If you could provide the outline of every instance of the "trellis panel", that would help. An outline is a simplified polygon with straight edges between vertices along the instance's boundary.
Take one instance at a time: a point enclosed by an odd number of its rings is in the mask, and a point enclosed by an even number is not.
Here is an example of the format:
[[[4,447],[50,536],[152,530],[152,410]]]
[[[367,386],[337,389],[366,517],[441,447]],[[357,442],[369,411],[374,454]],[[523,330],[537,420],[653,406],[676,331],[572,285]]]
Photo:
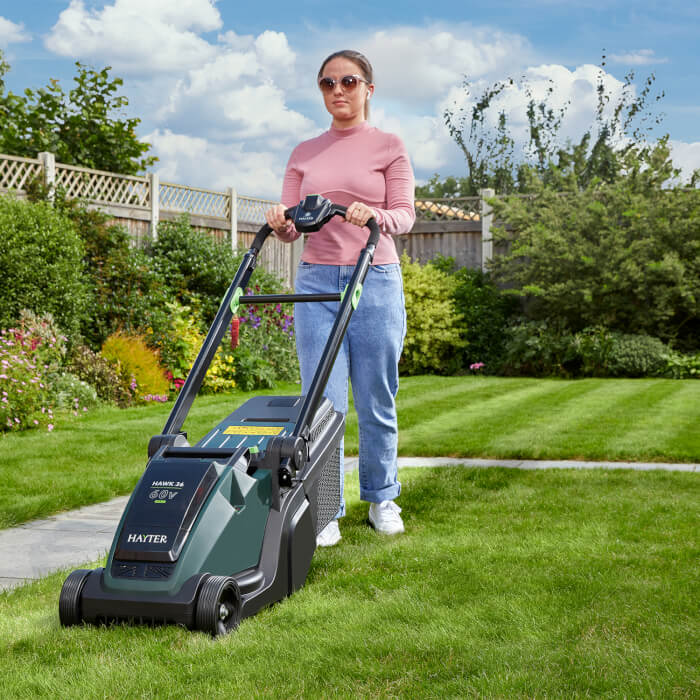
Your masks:
[[[159,195],[160,209],[165,211],[182,212],[224,219],[229,219],[231,214],[231,205],[229,193],[180,185],[174,183],[160,182]]]
[[[43,179],[43,166],[39,160],[7,155],[3,155],[0,159],[0,190],[8,191],[12,190],[20,192],[24,191],[26,184],[30,181],[37,179]]]
[[[148,178],[144,177],[123,175],[57,163],[55,186],[63,191],[68,198],[81,198],[89,201],[114,205],[121,205],[146,208],[150,206],[150,190]]]

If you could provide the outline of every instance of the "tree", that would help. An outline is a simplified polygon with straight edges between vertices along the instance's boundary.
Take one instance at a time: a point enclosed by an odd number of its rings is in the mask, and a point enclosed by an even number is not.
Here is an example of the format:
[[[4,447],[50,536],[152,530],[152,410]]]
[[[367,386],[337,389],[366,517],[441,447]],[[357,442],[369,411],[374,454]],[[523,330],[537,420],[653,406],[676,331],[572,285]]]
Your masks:
[[[150,148],[150,144],[140,141],[135,133],[141,119],[127,117],[123,112],[128,105],[128,97],[116,94],[123,83],[122,78],[111,78],[109,66],[97,71],[76,61],[77,74],[74,78],[74,87],[66,94],[57,80],[51,79],[46,87],[35,90],[27,88],[21,96],[5,90],[3,78],[9,68],[0,52],[0,152],[33,158],[41,151],[53,152],[59,162],[126,174],[139,174],[157,161],[156,157],[146,155]]]
[[[615,154],[636,146],[644,145],[651,132],[663,119],[654,109],[665,93],[653,93],[655,78],[653,74],[646,78],[637,95],[634,70],[626,74],[620,94],[615,97],[604,81],[606,58],[603,54],[597,81],[597,105],[594,120],[577,143],[562,143],[560,133],[570,102],[558,107],[552,105],[556,92],[554,83],[550,81],[543,98],[535,99],[533,89],[526,77],[496,81],[477,95],[471,107],[456,107],[445,109],[444,118],[450,134],[465,156],[467,174],[460,189],[467,195],[477,195],[480,188],[492,187],[500,194],[531,191],[534,178],[560,186],[576,189],[584,188],[595,178],[612,183],[619,175],[619,160]],[[521,89],[527,97],[525,112],[527,135],[524,143],[514,138],[502,100],[508,89]],[[439,178],[434,178],[422,196],[437,196]],[[462,86],[467,97],[471,96],[474,87],[466,77]]]
[[[465,177],[457,178],[453,176],[449,176],[441,180],[439,174],[435,173],[426,185],[417,185],[415,189],[416,198],[421,199],[450,198],[472,196],[472,185],[470,180]]]
[[[514,182],[513,172],[515,143],[509,131],[506,114],[504,110],[498,111],[495,128],[489,126],[488,121],[490,110],[498,98],[508,87],[513,85],[513,80],[510,78],[504,81],[498,81],[486,88],[469,111],[463,108],[445,110],[444,118],[450,134],[464,154],[467,165],[467,174],[464,188],[467,192],[467,196],[476,196],[481,188],[492,187],[501,192],[508,192],[512,190]],[[466,77],[462,84],[466,94],[470,96],[471,86]]]

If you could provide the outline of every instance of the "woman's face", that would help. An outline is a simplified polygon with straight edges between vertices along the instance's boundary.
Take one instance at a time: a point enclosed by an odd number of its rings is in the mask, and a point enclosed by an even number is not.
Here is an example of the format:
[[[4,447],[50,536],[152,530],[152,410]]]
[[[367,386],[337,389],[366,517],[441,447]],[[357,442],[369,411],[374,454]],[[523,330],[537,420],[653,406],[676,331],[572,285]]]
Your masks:
[[[339,128],[348,128],[364,121],[364,110],[366,99],[374,90],[374,85],[362,82],[352,91],[345,90],[340,83],[340,79],[347,75],[358,75],[363,77],[362,71],[356,63],[344,57],[336,57],[327,63],[322,72],[321,78],[327,77],[336,80],[335,87],[329,91],[322,91],[326,108],[333,118],[333,125]]]

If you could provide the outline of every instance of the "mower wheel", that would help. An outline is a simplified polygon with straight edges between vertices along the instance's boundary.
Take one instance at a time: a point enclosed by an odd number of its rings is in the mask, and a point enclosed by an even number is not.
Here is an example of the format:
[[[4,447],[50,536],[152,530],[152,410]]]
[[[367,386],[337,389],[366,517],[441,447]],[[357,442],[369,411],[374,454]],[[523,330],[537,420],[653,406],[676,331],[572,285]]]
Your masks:
[[[241,618],[241,599],[239,587],[234,578],[223,576],[209,576],[201,586],[196,606],[195,619],[195,626],[197,630],[208,632],[214,637],[226,634],[237,628]]]
[[[66,579],[61,590],[59,601],[59,618],[62,626],[69,626],[81,624],[82,620],[80,600],[84,583],[93,570],[85,569],[79,569],[72,572]]]

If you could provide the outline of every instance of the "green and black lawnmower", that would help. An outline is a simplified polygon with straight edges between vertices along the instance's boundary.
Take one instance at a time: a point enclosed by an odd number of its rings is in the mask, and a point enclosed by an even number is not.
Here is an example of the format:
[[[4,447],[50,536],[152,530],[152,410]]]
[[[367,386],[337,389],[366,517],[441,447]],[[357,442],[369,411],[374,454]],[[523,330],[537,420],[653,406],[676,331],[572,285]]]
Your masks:
[[[272,229],[263,225],[244,256],[161,434],[149,439],[147,466],[123,513],[104,568],[74,570],[64,582],[59,598],[59,615],[62,626],[117,621],[152,624],[179,624],[217,636],[234,630],[242,619],[294,592],[304,584],[316,546],[316,536],[336,515],[340,506],[339,454],[346,419],[322,396],[380,237],[377,222],[370,218],[368,240],[357,261],[351,281],[343,294],[284,295],[244,295],[261,249]],[[214,356],[240,304],[283,302],[340,301],[338,312],[308,393],[304,396],[258,396],[247,401],[191,446],[182,426]],[[344,216],[346,208],[313,194],[285,212],[301,232],[316,232],[335,215]]]

